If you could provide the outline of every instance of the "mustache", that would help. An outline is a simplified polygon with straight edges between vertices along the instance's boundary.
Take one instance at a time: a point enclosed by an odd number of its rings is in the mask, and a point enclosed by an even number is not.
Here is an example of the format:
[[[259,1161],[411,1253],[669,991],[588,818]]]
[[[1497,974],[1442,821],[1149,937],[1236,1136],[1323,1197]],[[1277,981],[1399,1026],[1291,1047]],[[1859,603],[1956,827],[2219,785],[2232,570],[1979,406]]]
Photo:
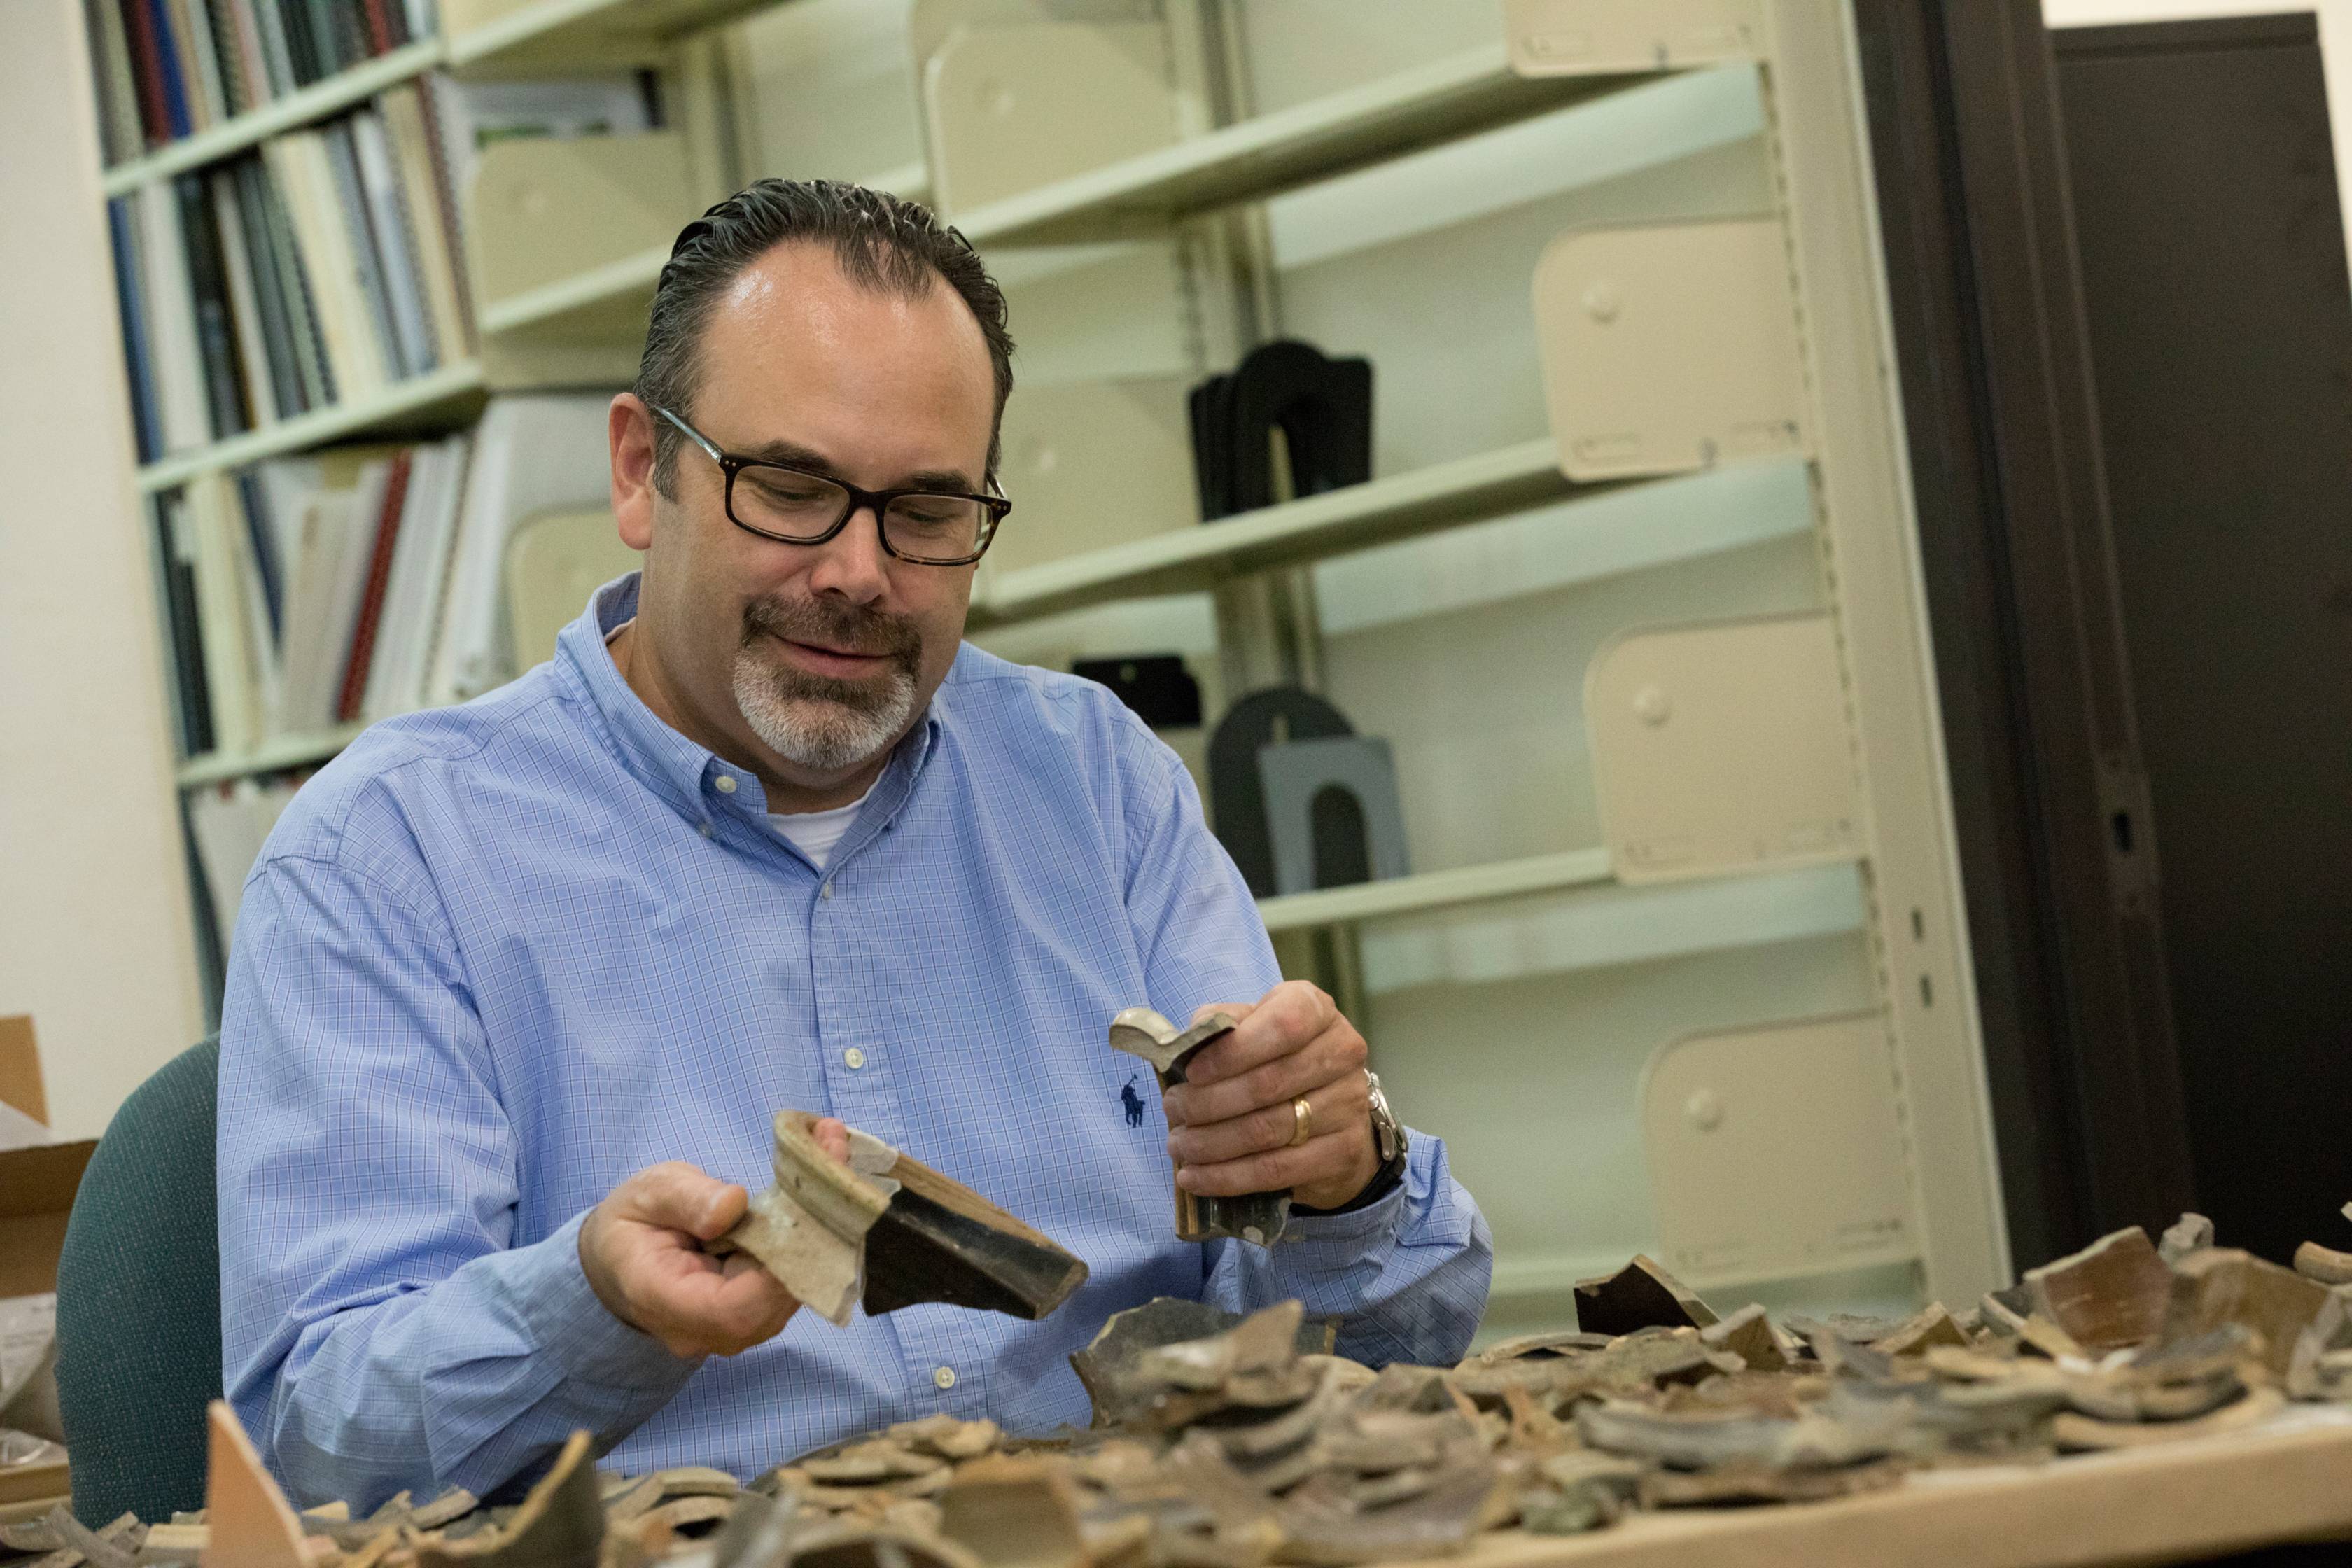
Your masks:
[[[911,670],[920,662],[921,633],[912,619],[858,605],[816,598],[787,599],[772,596],[751,601],[743,611],[742,646],[749,647],[763,635],[888,658]]]

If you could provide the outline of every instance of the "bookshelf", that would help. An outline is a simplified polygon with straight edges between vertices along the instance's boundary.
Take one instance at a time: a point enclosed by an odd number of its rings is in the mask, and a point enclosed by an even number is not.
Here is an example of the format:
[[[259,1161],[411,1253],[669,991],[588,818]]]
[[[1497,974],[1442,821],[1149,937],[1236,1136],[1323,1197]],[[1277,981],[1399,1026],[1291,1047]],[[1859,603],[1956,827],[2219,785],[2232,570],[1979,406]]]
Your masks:
[[[236,117],[226,122],[170,143],[146,156],[106,169],[102,185],[107,196],[121,195],[142,185],[233,156],[273,136],[330,116],[371,99],[384,89],[413,79],[443,63],[444,50],[438,39],[421,39]]]
[[[536,0],[486,4],[452,3],[447,18],[447,60],[453,68],[475,76],[528,75],[608,69],[616,65],[656,63],[676,42],[751,15],[782,0]]]
[[[234,754],[212,753],[191,759],[178,767],[177,784],[184,789],[323,763],[354,740],[367,725],[354,723],[326,731],[278,737],[253,750]]]
[[[305,451],[343,439],[447,428],[468,422],[488,394],[479,363],[469,361],[395,384],[364,399],[319,409],[186,453],[139,466],[137,481],[140,491],[150,494],[177,487],[197,476]]]

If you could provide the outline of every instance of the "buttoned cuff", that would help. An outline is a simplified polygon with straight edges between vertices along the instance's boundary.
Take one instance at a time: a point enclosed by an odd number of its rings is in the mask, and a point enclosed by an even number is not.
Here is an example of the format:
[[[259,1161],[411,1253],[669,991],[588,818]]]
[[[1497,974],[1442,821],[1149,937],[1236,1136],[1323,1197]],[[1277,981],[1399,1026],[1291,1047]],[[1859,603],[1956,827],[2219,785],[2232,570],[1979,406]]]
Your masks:
[[[701,1358],[679,1359],[651,1336],[622,1321],[604,1306],[586,1279],[579,1255],[579,1234],[587,1215],[584,1212],[538,1244],[507,1255],[523,1267],[509,1268],[500,1283],[532,1340],[569,1380],[625,1392],[674,1394],[701,1364]]]

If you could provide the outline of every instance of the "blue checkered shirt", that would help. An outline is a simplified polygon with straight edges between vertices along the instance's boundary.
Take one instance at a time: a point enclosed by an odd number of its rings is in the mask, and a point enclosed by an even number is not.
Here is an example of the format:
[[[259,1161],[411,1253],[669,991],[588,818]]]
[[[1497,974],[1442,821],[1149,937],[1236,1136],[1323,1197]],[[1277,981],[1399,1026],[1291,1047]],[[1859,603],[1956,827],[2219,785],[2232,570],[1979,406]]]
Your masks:
[[[942,1411],[1035,1435],[1089,1418],[1068,1358],[1116,1311],[1168,1294],[1240,1310],[1291,1297],[1343,1319],[1340,1350],[1367,1362],[1452,1363],[1482,1315],[1492,1260],[1488,1229],[1434,1138],[1416,1133],[1402,1187],[1358,1212],[1307,1218],[1275,1249],[1173,1237],[1165,1122],[1148,1069],[1106,1045],[1109,1017],[1139,1002],[1181,1020],[1203,1002],[1257,999],[1279,976],[1244,884],[1204,826],[1195,790],[1178,759],[1103,688],[964,649],[822,873],[770,826],[761,783],[657,721],[617,674],[604,637],[635,612],[635,576],[603,589],[544,666],[476,702],[375,725],[300,791],[249,877],[235,936],[222,1033],[218,1168],[226,1390],[294,1495],[370,1509],[400,1488],[490,1489],[541,1463],[573,1428],[596,1432],[619,1469],[711,1463],[747,1478],[807,1449],[885,1423]],[[929,1304],[835,1327],[804,1311],[771,1342],[730,1359],[680,1360],[604,1310],[582,1275],[576,1233],[586,1210],[639,1168],[677,1158],[756,1189],[769,1182],[772,1113],[789,1106],[836,1115],[979,1190],[1086,1259],[1089,1280],[1043,1323]]]

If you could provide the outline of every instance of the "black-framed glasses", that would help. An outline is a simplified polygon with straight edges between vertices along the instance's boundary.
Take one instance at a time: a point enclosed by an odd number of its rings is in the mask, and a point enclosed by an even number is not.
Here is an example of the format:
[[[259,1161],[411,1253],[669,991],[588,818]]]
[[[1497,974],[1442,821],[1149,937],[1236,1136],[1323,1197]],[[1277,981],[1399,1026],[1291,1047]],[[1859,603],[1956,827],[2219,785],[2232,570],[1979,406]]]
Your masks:
[[[817,545],[835,538],[861,507],[873,509],[884,551],[893,558],[916,563],[957,567],[979,561],[1013,503],[1003,496],[938,492],[925,489],[864,490],[833,478],[779,464],[729,455],[669,409],[652,408],[698,445],[723,471],[727,515],[736,526],[762,538],[795,544]]]

